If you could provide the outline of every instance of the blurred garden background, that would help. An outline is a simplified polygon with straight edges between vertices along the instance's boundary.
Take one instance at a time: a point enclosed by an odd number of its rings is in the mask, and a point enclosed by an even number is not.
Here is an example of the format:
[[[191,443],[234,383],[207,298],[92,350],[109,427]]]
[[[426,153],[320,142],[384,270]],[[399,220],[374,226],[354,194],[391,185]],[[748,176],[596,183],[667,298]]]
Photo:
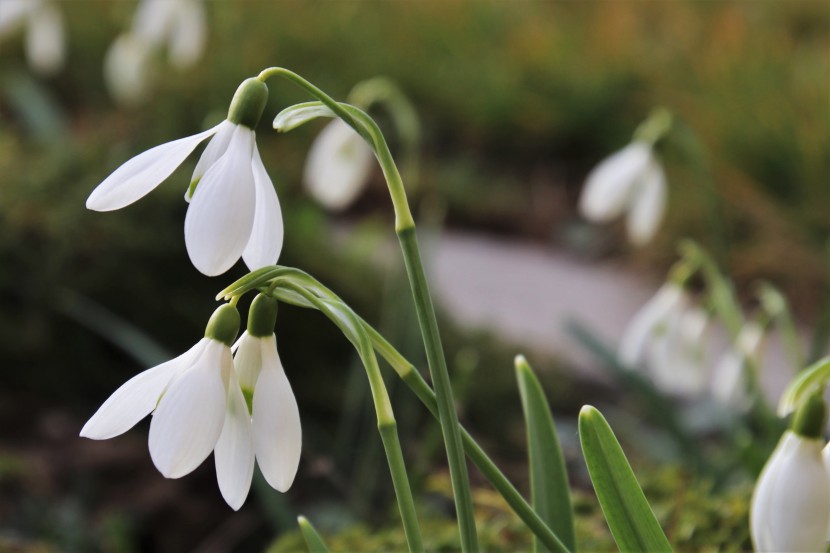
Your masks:
[[[530,337],[462,314],[452,297],[439,301],[440,320],[462,420],[522,491],[528,490],[524,430],[511,359],[523,352],[540,375],[556,418],[576,494],[579,542],[584,550],[614,550],[578,450],[575,419],[583,403],[601,406],[617,432],[670,540],[682,551],[749,550],[746,513],[755,475],[775,442],[754,439],[755,424],[712,408],[707,398],[666,399],[646,381],[621,371],[611,356],[622,328],[605,335],[578,321],[625,320],[661,283],[685,237],[711,252],[749,312],[757,281],[772,282],[789,300],[803,338],[825,353],[822,330],[830,326],[830,8],[825,0],[576,2],[205,0],[207,39],[199,62],[186,70],[172,67],[161,52],[147,99],[124,106],[110,96],[103,75],[104,58],[114,39],[130,25],[137,3],[126,0],[66,0],[52,2],[65,21],[66,53],[64,67],[44,77],[27,65],[22,27],[0,35],[0,527],[0,551],[198,552],[303,550],[296,531],[295,515],[305,514],[329,537],[333,551],[392,550],[404,547],[364,376],[348,342],[317,313],[282,306],[276,327],[281,356],[301,409],[304,440],[300,471],[290,492],[280,495],[256,477],[252,496],[238,513],[228,509],[217,491],[212,461],[180,480],[165,480],[153,467],[146,447],[147,421],[121,437],[99,443],[77,437],[83,424],[116,387],[141,370],[182,352],[201,336],[217,292],[246,272],[241,264],[223,277],[207,278],[190,266],[181,229],[187,204],[182,199],[196,155],[154,193],[126,209],[106,214],[87,211],[83,204],[94,187],[124,161],[152,146],[198,132],[222,120],[239,82],[274,64],[293,69],[339,100],[358,82],[380,75],[393,80],[416,109],[421,125],[420,147],[408,187],[439,292],[463,288],[474,305],[493,300],[476,275],[446,268],[477,247],[507,291],[513,280],[541,301],[566,294],[574,306],[566,318],[539,321]],[[278,135],[269,123],[283,107],[309,99],[288,82],[269,81],[270,97],[256,141],[280,197],[286,229],[281,263],[308,271],[338,293],[420,367],[425,365],[382,175],[376,170],[358,201],[342,213],[328,214],[301,187],[305,156],[322,122]],[[591,226],[576,210],[584,178],[596,163],[628,143],[635,128],[656,105],[669,108],[701,149],[696,167],[669,150],[663,160],[669,186],[667,216],[656,239],[638,250],[627,244],[621,225]],[[407,390],[390,379],[404,447],[432,548],[451,551],[457,546],[439,428]],[[483,542],[490,551],[526,551],[531,539],[472,468]],[[601,270],[609,289],[607,306],[595,294],[563,289],[555,277],[528,290],[515,251],[530,251],[535,262],[571,264],[578,276]],[[402,149],[387,112],[376,110],[394,153]],[[774,396],[796,368],[778,364],[779,381],[767,391]],[[562,336],[570,336],[572,356],[559,350]],[[528,318],[507,300],[512,319]],[[736,448],[735,436],[758,447]]]

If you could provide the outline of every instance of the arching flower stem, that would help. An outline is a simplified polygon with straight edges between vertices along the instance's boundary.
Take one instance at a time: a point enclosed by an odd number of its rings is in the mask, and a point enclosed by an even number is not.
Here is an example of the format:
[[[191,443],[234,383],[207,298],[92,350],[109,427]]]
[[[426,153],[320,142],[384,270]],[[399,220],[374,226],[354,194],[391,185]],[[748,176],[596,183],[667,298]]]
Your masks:
[[[447,453],[449,469],[459,524],[462,550],[469,553],[479,551],[470,486],[452,390],[434,309],[421,258],[415,228],[402,180],[387,144],[377,124],[364,112],[355,108],[342,105],[296,73],[283,68],[273,67],[262,71],[257,78],[263,82],[273,76],[279,76],[292,82],[305,90],[328,107],[339,117],[353,128],[372,146],[387,182],[395,213],[395,229],[401,246],[427,356],[428,364],[435,389],[440,423]]]
[[[261,269],[243,277],[218,294],[217,299],[232,294],[243,294],[253,290],[267,290],[280,300],[299,307],[319,309],[318,303],[311,300],[315,295],[322,300],[342,301],[337,295],[310,275],[299,269],[281,266]],[[508,479],[466,430],[458,423],[463,446],[469,458],[540,541],[551,551],[567,553],[568,549],[550,528],[538,515]],[[440,420],[436,394],[417,369],[376,330],[363,319],[358,317],[375,350],[407,385],[435,418]],[[301,294],[296,290],[303,288],[306,292]]]
[[[289,281],[280,283],[285,289],[293,291],[332,320],[353,343],[359,354],[366,370],[377,417],[379,431],[385,451],[396,495],[409,550],[412,553],[424,551],[420,528],[403,456],[397,429],[397,425],[387,390],[380,371],[372,344],[365,330],[362,320],[358,317],[342,302],[322,299],[304,287]]]

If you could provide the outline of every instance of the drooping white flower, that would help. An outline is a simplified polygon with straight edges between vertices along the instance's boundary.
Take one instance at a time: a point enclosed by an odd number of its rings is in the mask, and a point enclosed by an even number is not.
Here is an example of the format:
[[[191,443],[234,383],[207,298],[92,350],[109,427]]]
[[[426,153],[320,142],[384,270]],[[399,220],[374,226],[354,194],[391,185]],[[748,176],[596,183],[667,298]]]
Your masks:
[[[233,342],[239,327],[239,314],[233,306],[225,305],[215,311],[202,340],[179,357],[138,374],[120,387],[110,396],[81,430],[80,436],[96,440],[107,439],[124,433],[149,414],[153,413],[149,436],[149,450],[155,466],[166,478],[179,478],[194,470],[210,455],[219,440],[224,426],[228,383],[233,373],[233,360],[229,344]]]
[[[629,239],[635,245],[645,244],[654,237],[664,214],[667,196],[667,190],[665,174],[650,145],[643,141],[635,141],[604,160],[588,174],[580,200],[579,208],[584,217],[594,222],[605,223],[627,213],[627,231]]]
[[[213,136],[196,166],[186,198],[190,202],[185,219],[185,240],[189,257],[196,268],[206,275],[213,276],[224,273],[241,257],[251,270],[276,263],[282,246],[283,230],[281,211],[276,192],[259,155],[253,130],[260,117],[267,99],[267,86],[255,79],[247,79],[237,90],[226,120],[207,131],[155,147],[131,159],[116,170],[95,189],[87,200],[87,208],[98,211],[116,210],[135,202],[159,185],[189,156],[199,143]]]
[[[311,146],[305,165],[304,182],[311,196],[326,208],[335,211],[344,209],[356,199],[367,182],[372,168],[373,154],[371,149],[360,135],[340,119],[335,119],[324,128]]]
[[[742,410],[748,407],[749,398],[747,387],[746,363],[759,363],[761,357],[764,333],[764,329],[755,322],[748,322],[741,330],[735,343],[723,354],[715,367],[713,377],[710,385],[713,397],[724,404]]]
[[[228,406],[224,426],[215,450],[216,472],[220,489],[227,503],[237,510],[249,493],[255,458],[267,482],[278,491],[284,492],[289,489],[296,475],[300,459],[302,437],[298,405],[280,361],[273,329],[276,318],[276,300],[260,294],[251,305],[248,329],[237,342],[234,363],[236,371],[231,377],[228,390]]]
[[[649,347],[647,363],[651,376],[657,388],[667,393],[686,396],[696,395],[704,390],[708,376],[706,361],[706,333],[710,320],[707,311],[692,305],[681,311],[671,314],[667,320],[665,331],[656,336]]]
[[[750,521],[752,539],[756,552],[792,552],[825,551],[830,517],[830,477],[822,459],[823,442],[819,439],[806,437],[788,430],[783,436],[759,477],[751,502]]]
[[[171,63],[178,69],[185,69],[194,66],[201,57],[205,46],[207,30],[205,10],[201,0],[142,0],[137,8],[131,29],[118,37],[110,48],[105,59],[104,74],[109,88],[116,100],[126,105],[134,105],[145,99],[151,88],[154,73],[152,63],[157,53],[166,50]]]
[[[643,367],[648,355],[648,350],[656,335],[666,332],[672,318],[683,311],[690,302],[688,295],[681,286],[670,281],[665,283],[649,301],[637,312],[627,326],[621,339],[618,351],[619,358],[627,366],[631,368],[638,368]]]
[[[62,68],[65,60],[65,36],[63,16],[56,6],[54,2],[46,0],[1,0],[0,5],[0,38],[14,32],[21,27],[25,27],[25,51],[28,63],[34,71],[43,75],[49,75],[53,74]]]

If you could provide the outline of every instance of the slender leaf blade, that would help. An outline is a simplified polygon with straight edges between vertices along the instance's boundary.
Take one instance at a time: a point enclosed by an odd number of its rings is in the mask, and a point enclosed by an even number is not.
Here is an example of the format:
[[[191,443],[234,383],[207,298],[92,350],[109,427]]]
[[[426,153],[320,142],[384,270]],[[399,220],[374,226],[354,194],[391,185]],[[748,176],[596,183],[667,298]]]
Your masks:
[[[304,516],[299,516],[297,520],[302,534],[310,553],[329,553],[329,550],[322,538],[310,522]]]
[[[516,356],[515,369],[526,423],[532,499],[533,508],[542,519],[571,551],[576,551],[572,503],[570,495],[568,477],[563,455],[550,408],[540,382],[523,356]],[[540,553],[549,551],[534,535],[533,543],[535,551]]]
[[[591,406],[585,405],[579,414],[579,434],[584,456],[592,482],[607,522],[614,538],[621,552],[657,552],[672,551],[671,546],[662,530],[639,485],[620,445],[606,420],[598,410]]]

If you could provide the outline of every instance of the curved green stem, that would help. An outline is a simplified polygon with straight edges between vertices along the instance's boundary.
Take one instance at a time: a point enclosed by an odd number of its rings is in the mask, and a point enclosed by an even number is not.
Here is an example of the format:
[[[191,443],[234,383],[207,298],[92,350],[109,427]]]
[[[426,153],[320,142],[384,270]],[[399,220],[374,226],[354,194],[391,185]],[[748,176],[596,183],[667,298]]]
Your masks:
[[[274,67],[263,70],[257,78],[264,81],[273,76],[280,76],[298,85],[327,106],[340,118],[355,129],[373,148],[387,182],[396,217],[395,229],[401,245],[427,356],[428,364],[435,387],[439,418],[447,454],[450,475],[458,518],[462,550],[470,553],[478,551],[478,547],[471,492],[464,453],[458,426],[458,419],[433,305],[420,255],[414,224],[401,177],[387,144],[378,126],[367,114],[356,108],[342,105],[296,73],[283,68]]]
[[[362,321],[343,303],[339,302],[335,305],[320,298],[305,288],[290,281],[279,284],[296,293],[331,319],[355,345],[366,369],[377,417],[379,431],[384,447],[410,553],[424,551],[419,523],[397,431],[397,425],[389,398],[371,342],[363,328]]]
[[[459,423],[457,427],[460,433],[466,453],[476,466],[539,540],[550,550],[566,553],[568,549],[556,535],[538,515],[473,438]],[[270,267],[270,274],[279,274],[280,278],[273,280],[266,279],[268,272],[263,272],[258,279],[248,279],[246,283],[240,284],[244,278],[229,286],[226,290],[234,290],[240,295],[252,290],[273,286],[278,280],[281,285],[285,282],[292,282],[296,285],[289,290],[279,287],[274,288],[274,294],[282,301],[305,308],[319,308],[309,299],[313,294],[300,295],[296,291],[298,286],[314,291],[319,297],[342,302],[338,296],[311,276],[301,270],[284,267]],[[375,350],[410,388],[435,418],[440,420],[436,395],[415,367],[401,354],[375,329],[364,320],[359,319]]]

